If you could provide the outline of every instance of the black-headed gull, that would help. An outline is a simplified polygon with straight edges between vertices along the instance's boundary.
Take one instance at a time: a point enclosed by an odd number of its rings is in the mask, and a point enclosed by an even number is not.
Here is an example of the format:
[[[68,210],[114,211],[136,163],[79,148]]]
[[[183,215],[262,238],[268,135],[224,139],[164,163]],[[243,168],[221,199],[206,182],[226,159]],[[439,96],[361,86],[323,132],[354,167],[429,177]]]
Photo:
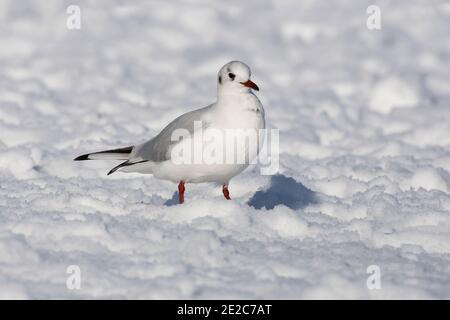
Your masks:
[[[151,174],[158,178],[172,181],[178,183],[179,204],[184,202],[185,183],[215,182],[221,184],[224,197],[230,201],[228,185],[231,178],[242,172],[257,155],[263,138],[259,132],[265,128],[265,119],[263,106],[252,90],[259,90],[258,86],[250,80],[251,71],[247,65],[239,61],[232,61],[223,66],[218,73],[218,88],[217,101],[209,106],[186,113],[180,116],[167,125],[158,135],[143,144],[122,148],[91,153],[80,156],[73,160],[127,160],[111,170],[108,175],[118,170],[125,172],[135,172]]]

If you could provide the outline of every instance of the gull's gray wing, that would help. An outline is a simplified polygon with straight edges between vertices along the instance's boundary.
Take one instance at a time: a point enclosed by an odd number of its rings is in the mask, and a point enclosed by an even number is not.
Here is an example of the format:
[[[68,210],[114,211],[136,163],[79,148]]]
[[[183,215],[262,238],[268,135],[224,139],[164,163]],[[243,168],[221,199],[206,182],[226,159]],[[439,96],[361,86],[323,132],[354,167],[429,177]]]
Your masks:
[[[192,135],[194,132],[194,122],[201,121],[202,129],[204,129],[209,125],[205,120],[204,115],[208,112],[212,105],[186,113],[180,116],[167,125],[159,134],[152,139],[140,145],[135,146],[130,156],[129,161],[130,163],[138,161],[150,161],[159,162],[171,159],[170,158],[170,147],[174,144],[178,143],[180,141],[172,141],[172,133],[178,129],[185,129]]]

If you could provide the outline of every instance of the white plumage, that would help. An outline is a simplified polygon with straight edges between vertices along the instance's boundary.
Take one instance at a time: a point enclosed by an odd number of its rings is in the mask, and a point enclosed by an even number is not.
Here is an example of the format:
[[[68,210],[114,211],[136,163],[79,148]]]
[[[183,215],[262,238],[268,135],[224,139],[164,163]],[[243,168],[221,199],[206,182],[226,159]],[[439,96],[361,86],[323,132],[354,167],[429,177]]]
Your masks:
[[[130,147],[99,152],[82,155],[74,160],[118,159],[126,161],[112,169],[109,174],[119,170],[125,172],[135,172],[153,174],[156,178],[179,182],[180,204],[184,199],[184,183],[216,182],[223,185],[224,196],[229,200],[228,184],[231,178],[242,172],[257,155],[260,147],[263,142],[259,130],[265,128],[265,120],[263,106],[252,90],[260,90],[250,79],[251,73],[249,67],[240,61],[232,61],[223,66],[218,73],[218,90],[217,101],[209,106],[186,113],[180,116],[167,125],[157,136],[142,144]]]

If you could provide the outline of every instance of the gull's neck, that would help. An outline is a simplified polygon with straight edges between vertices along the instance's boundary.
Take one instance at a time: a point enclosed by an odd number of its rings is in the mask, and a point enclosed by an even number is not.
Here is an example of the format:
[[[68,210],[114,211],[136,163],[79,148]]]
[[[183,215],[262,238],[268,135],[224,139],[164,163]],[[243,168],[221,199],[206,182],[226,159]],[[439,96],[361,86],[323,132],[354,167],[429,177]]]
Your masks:
[[[259,99],[253,99],[256,97],[251,90],[245,89],[241,91],[237,90],[230,90],[218,92],[217,100],[214,105],[214,109],[226,115],[226,117],[235,117],[236,113],[245,110],[249,108],[249,104],[255,103]]]
[[[217,101],[218,103],[228,101],[232,101],[240,99],[250,94],[251,95],[253,94],[250,89],[243,87],[242,89],[224,90],[225,89],[220,90],[219,88],[217,95]]]

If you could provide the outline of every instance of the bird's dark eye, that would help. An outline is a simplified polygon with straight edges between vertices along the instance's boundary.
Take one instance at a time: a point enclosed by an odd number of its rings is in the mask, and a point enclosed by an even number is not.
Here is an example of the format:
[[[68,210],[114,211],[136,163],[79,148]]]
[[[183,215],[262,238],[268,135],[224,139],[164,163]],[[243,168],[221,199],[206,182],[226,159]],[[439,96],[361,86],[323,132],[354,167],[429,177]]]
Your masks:
[[[229,78],[233,81],[235,79],[236,75],[232,73],[228,73]]]

